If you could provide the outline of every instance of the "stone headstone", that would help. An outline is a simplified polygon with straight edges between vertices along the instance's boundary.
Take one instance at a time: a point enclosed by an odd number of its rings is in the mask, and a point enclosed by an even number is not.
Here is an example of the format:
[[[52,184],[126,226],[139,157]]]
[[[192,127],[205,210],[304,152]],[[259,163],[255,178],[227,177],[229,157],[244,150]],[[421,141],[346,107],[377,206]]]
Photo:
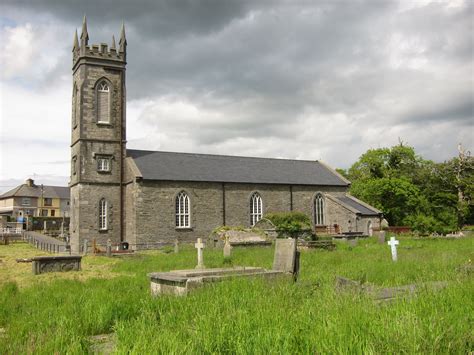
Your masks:
[[[106,248],[106,255],[107,257],[111,257],[112,255],[112,243],[110,237],[107,241]]]
[[[179,242],[177,238],[174,243],[174,253],[179,253]]]
[[[83,246],[83,254],[84,256],[87,255],[88,251],[88,241],[86,238],[83,243],[84,243]]]
[[[356,247],[358,243],[358,239],[356,238],[351,238],[353,239],[349,239],[349,245],[352,247]]]
[[[272,270],[287,272],[292,273],[295,271],[296,249],[296,239],[276,239],[275,244],[275,250],[273,266]]]
[[[197,249],[197,253],[198,263],[196,267],[196,269],[201,269],[205,268],[203,260],[203,250],[205,246],[201,239],[202,238],[198,238],[196,243],[195,244],[195,248]]]
[[[381,244],[385,244],[385,238],[386,232],[382,230],[379,232],[378,241]]]
[[[226,238],[225,243],[223,248],[223,252],[224,258],[230,258],[231,256],[231,251],[232,247],[230,243],[229,238]]]

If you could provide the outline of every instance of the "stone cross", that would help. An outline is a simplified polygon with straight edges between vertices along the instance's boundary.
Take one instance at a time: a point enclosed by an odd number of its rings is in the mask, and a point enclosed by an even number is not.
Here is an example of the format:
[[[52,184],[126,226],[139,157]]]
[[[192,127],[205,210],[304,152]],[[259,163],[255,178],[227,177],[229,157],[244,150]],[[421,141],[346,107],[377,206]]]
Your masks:
[[[391,237],[389,242],[388,240],[387,244],[391,246],[392,259],[393,261],[397,261],[397,251],[396,247],[399,243],[399,241],[394,238],[396,237]]]
[[[196,243],[195,244],[195,248],[197,249],[198,263],[196,267],[196,269],[200,269],[205,268],[203,261],[203,250],[205,246],[202,242],[201,238],[198,238]]]

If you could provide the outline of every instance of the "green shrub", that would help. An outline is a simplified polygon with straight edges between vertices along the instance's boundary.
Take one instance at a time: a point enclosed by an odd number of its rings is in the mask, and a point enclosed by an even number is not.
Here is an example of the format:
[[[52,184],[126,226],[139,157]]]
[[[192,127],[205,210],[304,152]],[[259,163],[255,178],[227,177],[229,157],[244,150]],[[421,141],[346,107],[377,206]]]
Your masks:
[[[277,213],[270,213],[264,216],[274,224],[280,236],[285,235],[292,237],[298,236],[300,234],[305,231],[311,230],[311,223],[309,218],[306,214],[299,212],[279,212]]]
[[[421,234],[427,235],[432,233],[436,233],[445,234],[453,231],[456,228],[452,225],[447,225],[441,221],[432,216],[422,214],[418,214],[413,216],[409,216],[406,220],[407,224],[410,225],[413,230]]]

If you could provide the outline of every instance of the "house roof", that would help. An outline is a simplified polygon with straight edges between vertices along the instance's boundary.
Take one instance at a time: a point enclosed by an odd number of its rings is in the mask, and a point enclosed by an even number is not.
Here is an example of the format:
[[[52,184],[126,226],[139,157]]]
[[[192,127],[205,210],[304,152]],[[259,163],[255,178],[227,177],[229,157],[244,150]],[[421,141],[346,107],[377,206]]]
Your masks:
[[[13,189],[6,192],[0,195],[0,199],[4,198],[17,197],[38,197],[51,198],[70,199],[70,188],[61,186],[53,186],[43,185],[43,191],[41,191],[41,186],[39,185],[28,186],[27,184],[23,184],[18,186]]]
[[[248,157],[217,155],[155,151],[133,150],[127,150],[127,155],[133,159],[142,176],[146,180],[187,181],[214,182],[255,183],[268,184],[320,185],[332,186],[348,186],[349,182],[336,172],[320,162],[314,161]]]
[[[356,211],[362,215],[378,215],[382,212],[378,210],[349,195],[344,195],[346,196],[338,196],[335,198],[344,204],[347,205],[356,210]]]

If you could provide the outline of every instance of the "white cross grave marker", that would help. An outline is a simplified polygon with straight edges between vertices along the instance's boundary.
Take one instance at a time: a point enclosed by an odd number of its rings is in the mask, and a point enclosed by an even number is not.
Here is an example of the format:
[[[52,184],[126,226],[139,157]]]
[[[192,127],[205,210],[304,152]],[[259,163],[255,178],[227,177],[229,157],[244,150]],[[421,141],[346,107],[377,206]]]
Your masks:
[[[205,267],[203,261],[203,250],[205,246],[204,242],[203,244],[201,238],[198,238],[196,244],[195,242],[195,247],[197,250],[198,262],[198,266],[197,264],[196,269],[201,269]]]
[[[391,237],[389,242],[388,240],[387,244],[391,246],[392,259],[393,261],[397,261],[397,251],[396,247],[399,243],[399,241],[394,238],[396,237]]]

